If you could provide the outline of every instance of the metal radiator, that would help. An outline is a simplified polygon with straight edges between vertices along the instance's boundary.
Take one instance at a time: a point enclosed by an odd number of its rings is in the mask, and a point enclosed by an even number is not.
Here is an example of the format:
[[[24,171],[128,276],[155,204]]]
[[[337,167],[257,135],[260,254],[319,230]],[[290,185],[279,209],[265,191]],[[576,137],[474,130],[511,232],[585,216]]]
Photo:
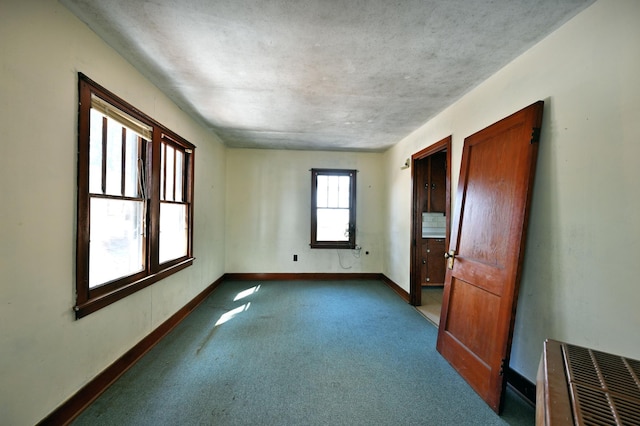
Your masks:
[[[640,425],[640,361],[551,340],[546,340],[537,379],[536,425],[542,425]]]

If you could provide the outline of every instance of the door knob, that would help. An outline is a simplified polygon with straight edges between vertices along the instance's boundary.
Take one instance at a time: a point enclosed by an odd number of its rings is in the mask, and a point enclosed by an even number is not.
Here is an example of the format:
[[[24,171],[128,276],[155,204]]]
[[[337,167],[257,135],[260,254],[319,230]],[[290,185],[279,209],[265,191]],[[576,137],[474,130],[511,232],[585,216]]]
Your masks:
[[[444,256],[447,261],[447,265],[448,269],[453,269],[454,262],[455,256],[455,250],[450,250],[449,252],[445,252]]]

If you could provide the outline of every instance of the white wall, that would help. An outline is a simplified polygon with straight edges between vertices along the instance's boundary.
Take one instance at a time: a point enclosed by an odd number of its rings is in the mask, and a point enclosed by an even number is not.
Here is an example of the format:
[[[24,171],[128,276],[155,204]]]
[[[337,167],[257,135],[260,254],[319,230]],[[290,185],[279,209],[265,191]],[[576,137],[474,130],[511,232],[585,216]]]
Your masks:
[[[384,189],[382,173],[382,155],[369,153],[316,152],[269,150],[233,149],[227,151],[227,227],[226,272],[304,273],[309,272],[338,272],[342,273],[381,272],[382,252],[382,199],[381,194]],[[357,251],[329,249],[310,249],[310,230],[311,168],[358,169],[356,194],[357,232],[356,241],[362,248],[357,258]],[[293,261],[293,254],[298,254],[298,262]]]
[[[209,132],[197,125],[57,1],[30,1],[0,2],[0,169],[0,381],[0,423],[7,425],[34,424],[48,414],[91,379],[224,273],[224,227],[225,149]],[[75,219],[77,126],[77,74],[79,70],[196,145],[195,224],[195,261],[193,266],[78,321],[74,320]]]
[[[640,222],[637,215],[640,210],[640,85],[640,2],[633,0],[600,0],[385,153],[385,163],[390,177],[387,201],[390,207],[387,239],[389,254],[384,273],[408,291],[409,284],[410,172],[398,170],[405,158],[448,135],[453,135],[453,188],[457,188],[461,150],[465,137],[540,99],[546,101],[525,261],[512,352],[512,368],[534,381],[544,339],[554,338],[640,359],[640,310],[637,305],[640,298]]]

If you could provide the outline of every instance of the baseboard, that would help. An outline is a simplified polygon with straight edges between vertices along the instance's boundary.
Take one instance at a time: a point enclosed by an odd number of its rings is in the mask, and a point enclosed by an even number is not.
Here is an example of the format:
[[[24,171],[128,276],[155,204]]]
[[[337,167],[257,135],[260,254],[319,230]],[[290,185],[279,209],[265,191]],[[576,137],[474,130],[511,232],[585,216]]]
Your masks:
[[[507,374],[507,382],[515,392],[519,394],[522,398],[530,404],[535,407],[536,401],[536,385],[512,369],[508,367]]]
[[[377,273],[227,273],[223,276],[225,280],[261,280],[265,281],[274,280],[282,281],[289,280],[343,280],[366,279],[376,280],[381,278],[381,274]]]
[[[385,275],[383,274],[379,274],[380,276],[379,278],[393,290],[404,300],[408,303],[410,302],[410,297],[409,293]]]
[[[87,407],[101,395],[104,391],[130,368],[194,310],[200,303],[206,299],[223,280],[223,276],[210,285],[133,347],[107,368],[46,417],[37,424],[40,425],[66,425],[70,423]]]
[[[282,281],[287,280],[351,280],[360,279],[381,280],[395,292],[404,300],[409,303],[410,297],[409,293],[403,289],[384,274],[380,273],[227,273],[223,276],[225,280],[236,280],[240,281],[247,280],[259,281],[278,280]]]

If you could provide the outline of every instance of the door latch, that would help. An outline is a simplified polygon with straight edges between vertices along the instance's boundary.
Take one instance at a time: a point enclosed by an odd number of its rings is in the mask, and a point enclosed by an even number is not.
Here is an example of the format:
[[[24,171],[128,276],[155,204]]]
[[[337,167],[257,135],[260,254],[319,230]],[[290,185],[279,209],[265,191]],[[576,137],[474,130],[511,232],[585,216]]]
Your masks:
[[[449,269],[453,269],[455,256],[455,250],[450,250],[449,252],[445,252],[444,256],[447,261],[447,268]]]

